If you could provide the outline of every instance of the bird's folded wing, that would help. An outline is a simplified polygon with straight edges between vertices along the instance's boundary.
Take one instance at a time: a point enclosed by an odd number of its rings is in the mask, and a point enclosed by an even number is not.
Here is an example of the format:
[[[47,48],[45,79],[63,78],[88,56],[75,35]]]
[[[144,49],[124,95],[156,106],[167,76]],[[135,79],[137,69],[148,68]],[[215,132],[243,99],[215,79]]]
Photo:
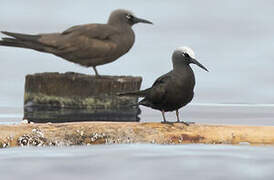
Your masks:
[[[164,75],[159,77],[154,83],[151,88],[150,95],[150,96],[153,100],[158,101],[156,100],[162,101],[163,97],[164,99],[167,92],[167,87],[169,83],[169,82],[171,79],[171,77],[169,73],[168,73]],[[157,103],[156,101],[155,103]]]
[[[83,59],[90,59],[97,58],[106,57],[116,48],[116,44],[110,40],[112,35],[114,35],[118,33],[115,28],[106,24],[89,24],[87,25],[81,25],[72,27],[62,33],[45,34],[41,34],[41,38],[39,40],[40,43],[48,46],[55,47],[49,50],[50,52],[58,55],[68,59],[76,59],[80,58]]]
[[[107,24],[85,24],[87,25],[82,25],[74,26],[66,30],[62,33],[62,35],[66,35],[70,34],[77,35],[83,35],[90,38],[93,38],[102,40],[107,39],[111,36],[119,32],[114,27]]]

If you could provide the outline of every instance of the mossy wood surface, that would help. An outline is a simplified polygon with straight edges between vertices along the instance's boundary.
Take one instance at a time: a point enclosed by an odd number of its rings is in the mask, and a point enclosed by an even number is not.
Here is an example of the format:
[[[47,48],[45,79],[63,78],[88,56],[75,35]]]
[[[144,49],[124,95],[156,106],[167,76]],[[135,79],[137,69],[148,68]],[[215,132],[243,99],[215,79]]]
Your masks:
[[[0,125],[0,147],[29,146],[60,146],[81,145],[104,144],[119,144],[142,143],[165,144],[181,144],[194,143],[217,144],[259,144],[274,145],[274,126],[261,126],[257,127],[253,126],[211,125],[203,125],[195,124],[188,126],[186,126],[180,123],[171,123],[167,124],[157,123],[116,122],[77,122],[75,123],[53,123],[35,124]]]
[[[104,121],[139,121],[138,115],[140,111],[138,107],[131,105],[136,104],[138,99],[135,97],[119,97],[115,95],[119,92],[132,91],[139,90],[141,85],[142,79],[141,77],[122,76],[102,76],[98,77],[76,73],[39,73],[41,74],[28,75],[26,76],[24,100],[24,118],[34,122],[61,122],[84,121],[91,121],[95,120]]]

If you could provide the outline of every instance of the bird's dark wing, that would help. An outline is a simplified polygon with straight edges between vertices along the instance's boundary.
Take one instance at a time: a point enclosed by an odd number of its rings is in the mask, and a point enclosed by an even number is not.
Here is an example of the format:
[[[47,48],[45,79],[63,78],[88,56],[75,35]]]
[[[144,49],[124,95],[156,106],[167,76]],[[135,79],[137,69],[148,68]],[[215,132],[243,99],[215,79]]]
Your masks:
[[[99,49],[110,49],[115,45],[110,42],[109,44],[104,44],[104,41],[110,39],[112,35],[118,34],[118,31],[113,27],[106,24],[87,24],[83,25],[74,26],[68,29],[62,33],[54,33],[33,35],[16,33],[8,32],[1,32],[14,38],[3,38],[0,45],[13,46],[28,48],[34,49],[47,52],[56,53],[60,50],[70,51],[74,51],[80,50],[77,48],[84,49],[80,47],[82,45],[89,48],[93,48],[85,45],[89,44],[93,45]],[[108,52],[107,50],[103,52]]]
[[[145,98],[138,103],[138,104],[157,109],[161,108],[162,104],[166,103],[168,84],[169,86],[172,80],[172,76],[171,75],[172,71],[168,73],[164,75],[163,75],[156,80],[150,88],[140,91],[129,92],[121,93],[117,94],[120,96],[134,96],[143,97]]]
[[[73,62],[77,63],[81,65],[89,67],[107,63],[112,61],[117,57],[121,56],[121,53],[116,51],[118,44],[114,39],[119,35],[119,31],[115,27],[105,24],[88,24],[86,25],[81,25],[72,27],[62,33],[53,33],[33,35],[16,33],[8,32],[2,32],[11,37],[4,38],[0,41],[0,45],[6,46],[10,46],[33,49],[40,51],[45,52],[51,53]]]
[[[117,47],[117,43],[112,41],[112,37],[120,33],[115,28],[106,24],[90,24],[86,25],[75,26],[70,28],[62,33],[48,34],[41,34],[41,38],[39,40],[40,43],[53,47],[57,47],[46,51],[55,54],[76,63],[86,66],[90,66],[93,64],[100,64],[101,60],[102,59],[113,56],[113,53]]]
[[[155,81],[150,89],[150,94],[146,97],[151,100],[155,103],[158,103],[158,101],[162,101],[164,97],[167,92],[167,88],[166,88],[171,80],[172,77],[170,73],[172,72],[170,72],[161,76]]]
[[[157,87],[159,84],[160,86],[167,83],[167,80],[168,82],[171,78],[171,77],[170,73],[172,72],[170,72],[168,73],[163,75],[156,79],[157,80],[153,83],[152,87]]]
[[[114,27],[107,24],[87,24],[85,25],[80,25],[74,26],[62,32],[62,35],[66,35],[70,34],[77,35],[83,35],[87,37],[102,40],[107,39],[111,36],[118,33],[118,32]]]
[[[167,83],[168,80],[169,82],[170,76],[167,74],[165,74],[157,79],[152,86],[153,87],[143,90],[139,91],[125,92],[119,93],[116,95],[121,96],[133,96],[144,97],[149,99],[160,98],[164,96],[165,92],[165,87]]]

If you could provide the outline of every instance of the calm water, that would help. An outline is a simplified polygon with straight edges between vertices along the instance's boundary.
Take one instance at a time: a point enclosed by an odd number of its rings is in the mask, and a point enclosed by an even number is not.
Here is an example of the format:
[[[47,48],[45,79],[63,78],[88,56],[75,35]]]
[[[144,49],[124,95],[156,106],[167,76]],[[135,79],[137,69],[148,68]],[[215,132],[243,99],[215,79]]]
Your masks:
[[[63,179],[70,180],[77,179],[88,180],[92,179],[101,180],[113,179],[126,180],[130,179],[135,180],[143,179],[148,180],[157,179],[161,180],[172,179],[208,179],[212,180],[229,179],[251,180],[256,179],[272,180],[274,176],[273,170],[274,166],[274,152],[272,147],[229,146],[219,145],[164,145],[112,145],[81,147],[47,148],[20,148],[4,149],[0,151],[0,167],[1,179],[39,179],[43,180],[52,179]]]
[[[221,1],[216,0],[204,1],[200,0],[161,1],[157,0],[145,1],[122,1],[124,0],[98,2],[86,0],[78,1],[53,0],[43,1],[28,0],[28,2],[17,0],[2,0],[0,4],[0,30],[28,33],[60,32],[73,25],[95,22],[104,23],[112,10],[118,8],[124,8],[132,10],[136,15],[153,21],[155,25],[151,26],[142,24],[135,25],[136,41],[130,52],[115,62],[98,68],[99,72],[103,74],[120,75],[134,75],[143,77],[142,89],[149,87],[158,76],[169,71],[171,67],[170,57],[174,48],[184,45],[192,47],[196,53],[197,59],[209,69],[209,74],[194,66],[197,81],[193,103],[180,112],[184,120],[200,123],[225,124],[274,125],[274,85],[273,81],[274,73],[274,39],[273,35],[274,29],[274,1],[241,0]],[[107,146],[44,148],[13,148],[0,150],[0,179],[126,179],[200,179],[274,179],[274,147],[202,145],[163,146],[159,145],[109,145]],[[0,123],[17,123],[22,119],[23,93],[25,75],[40,72],[60,72],[73,71],[83,73],[94,73],[91,69],[84,68],[51,55],[23,49],[9,48],[0,47]],[[142,121],[161,121],[161,113],[143,107],[141,117]],[[168,113],[167,118],[171,121],[175,119],[174,113]]]

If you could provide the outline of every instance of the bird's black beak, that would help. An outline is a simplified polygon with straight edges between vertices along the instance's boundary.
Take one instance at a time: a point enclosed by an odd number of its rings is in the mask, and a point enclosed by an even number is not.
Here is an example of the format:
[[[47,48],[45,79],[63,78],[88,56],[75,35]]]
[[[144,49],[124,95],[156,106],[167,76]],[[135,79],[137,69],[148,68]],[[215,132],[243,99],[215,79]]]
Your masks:
[[[208,72],[208,69],[196,60],[197,59],[191,58],[190,63],[196,64],[198,66]]]
[[[142,23],[153,24],[152,22],[147,20],[135,17],[133,19],[134,24],[138,23]]]

